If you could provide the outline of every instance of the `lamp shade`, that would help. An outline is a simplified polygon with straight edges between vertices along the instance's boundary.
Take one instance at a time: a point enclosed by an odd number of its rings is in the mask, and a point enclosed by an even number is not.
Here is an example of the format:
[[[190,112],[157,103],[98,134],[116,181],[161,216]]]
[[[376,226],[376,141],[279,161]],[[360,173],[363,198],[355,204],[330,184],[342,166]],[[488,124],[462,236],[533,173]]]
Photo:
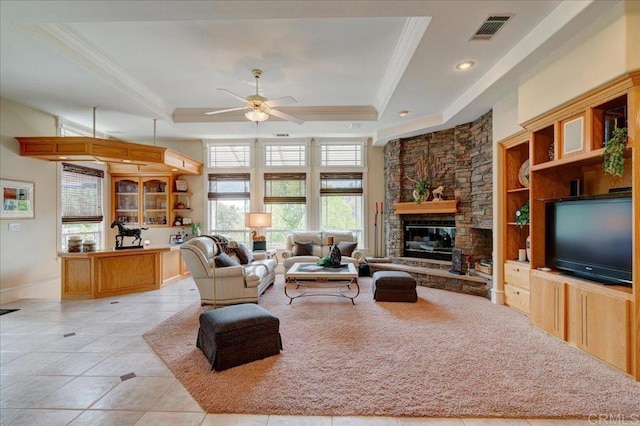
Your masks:
[[[254,109],[245,113],[245,117],[249,120],[256,122],[261,122],[267,120],[269,117],[269,115],[259,109]]]
[[[263,213],[254,212],[250,213],[245,213],[245,226],[252,228],[265,227],[270,227],[271,225],[272,216],[271,213]]]

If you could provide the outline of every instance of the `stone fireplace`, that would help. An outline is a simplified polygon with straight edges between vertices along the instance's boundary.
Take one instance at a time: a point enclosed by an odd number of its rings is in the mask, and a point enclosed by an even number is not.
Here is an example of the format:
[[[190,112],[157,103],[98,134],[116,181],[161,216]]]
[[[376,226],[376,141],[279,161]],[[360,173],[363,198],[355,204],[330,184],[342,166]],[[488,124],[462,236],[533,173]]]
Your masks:
[[[393,258],[432,258],[451,261],[450,248],[457,247],[466,255],[471,255],[475,260],[492,257],[492,115],[490,111],[473,122],[460,125],[450,129],[409,138],[390,141],[385,147],[385,206],[389,206],[385,219],[386,256]],[[456,211],[451,213],[421,213],[399,214],[395,207],[397,203],[412,202],[413,183],[411,179],[415,179],[415,167],[418,159],[426,159],[428,167],[428,178],[432,189],[444,185],[444,200],[458,200]],[[416,224],[424,224],[427,229],[420,234]],[[448,254],[443,250],[449,242],[448,238],[452,239]],[[430,224],[441,224],[438,229],[429,230]]]

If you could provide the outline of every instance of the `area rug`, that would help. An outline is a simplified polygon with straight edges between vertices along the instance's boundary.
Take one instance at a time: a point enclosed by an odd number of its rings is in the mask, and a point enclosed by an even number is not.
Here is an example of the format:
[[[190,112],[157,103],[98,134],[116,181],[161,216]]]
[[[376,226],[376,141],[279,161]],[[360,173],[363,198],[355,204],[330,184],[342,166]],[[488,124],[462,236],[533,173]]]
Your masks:
[[[278,355],[220,372],[215,372],[195,344],[201,307],[195,304],[174,315],[143,336],[205,411],[211,413],[348,416],[361,415],[390,416],[543,418],[588,418],[593,415],[614,413],[625,418],[640,415],[640,383],[531,326],[527,317],[507,307],[495,305],[483,298],[422,287],[418,288],[419,301],[415,303],[374,302],[371,293],[371,278],[361,278],[361,292],[354,307],[349,300],[326,296],[295,299],[290,306],[284,294],[282,276],[278,275],[276,282],[260,299],[258,304],[279,317],[284,350]]]

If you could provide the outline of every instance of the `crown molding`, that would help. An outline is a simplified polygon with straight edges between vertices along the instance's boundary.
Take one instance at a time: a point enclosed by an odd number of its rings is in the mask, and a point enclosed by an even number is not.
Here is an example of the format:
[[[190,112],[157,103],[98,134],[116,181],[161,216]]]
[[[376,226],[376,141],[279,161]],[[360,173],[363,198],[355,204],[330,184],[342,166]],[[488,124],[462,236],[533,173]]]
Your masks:
[[[104,56],[82,39],[66,24],[21,24],[20,26],[28,33],[77,63],[95,75],[119,89],[128,96],[160,117],[170,120],[172,107],[165,102],[163,98],[148,88],[109,59]]]
[[[375,106],[381,116],[383,114],[398,84],[405,72],[431,20],[431,17],[410,17],[406,21],[401,34],[391,58],[375,99]]]

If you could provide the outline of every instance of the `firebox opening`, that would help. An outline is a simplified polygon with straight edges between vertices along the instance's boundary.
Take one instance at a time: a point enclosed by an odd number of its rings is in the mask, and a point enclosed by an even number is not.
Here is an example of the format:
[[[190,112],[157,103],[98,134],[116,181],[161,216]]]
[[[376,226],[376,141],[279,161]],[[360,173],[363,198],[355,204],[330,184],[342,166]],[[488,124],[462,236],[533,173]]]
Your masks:
[[[452,250],[455,246],[455,240],[456,234],[455,221],[405,221],[404,226],[404,252],[403,256],[408,257],[428,258],[430,259],[451,261],[452,257]]]

